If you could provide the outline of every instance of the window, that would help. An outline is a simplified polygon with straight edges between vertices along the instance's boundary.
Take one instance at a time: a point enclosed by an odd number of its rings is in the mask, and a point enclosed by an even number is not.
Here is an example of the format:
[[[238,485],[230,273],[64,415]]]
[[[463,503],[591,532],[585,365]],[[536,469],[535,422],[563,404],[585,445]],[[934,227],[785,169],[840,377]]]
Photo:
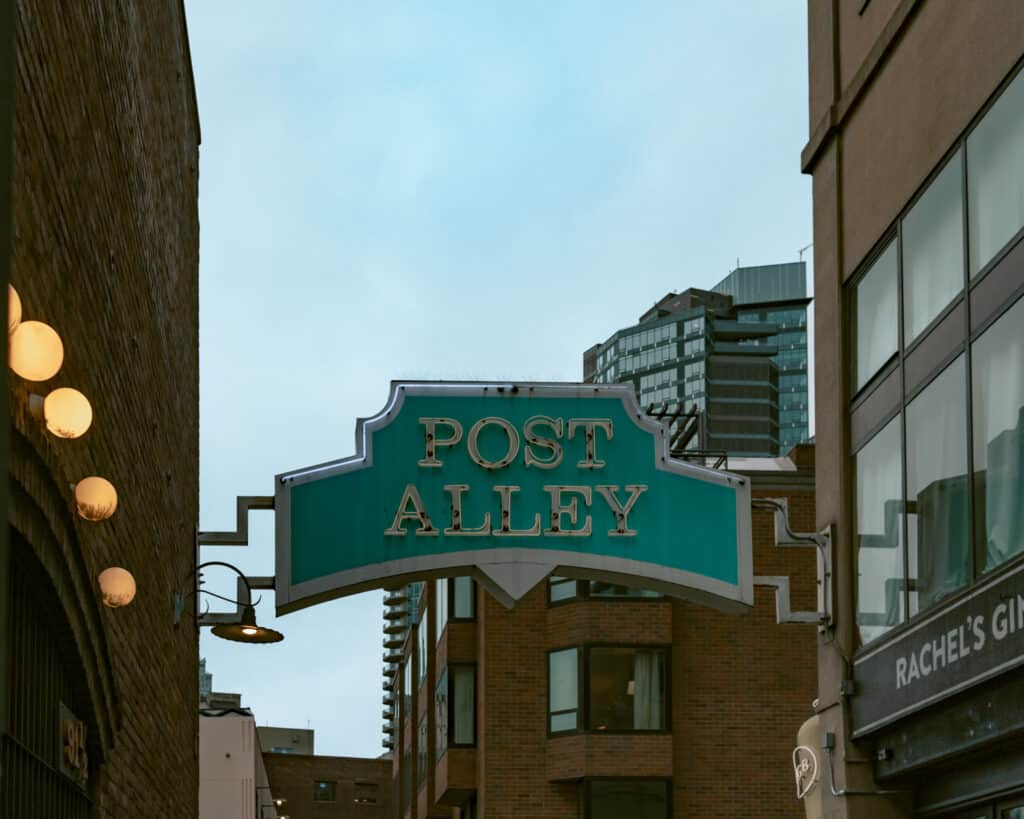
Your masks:
[[[471,577],[459,577],[452,579],[450,585],[450,596],[449,603],[453,620],[470,620],[475,619],[475,585]]]
[[[863,387],[885,363],[898,352],[898,295],[897,244],[894,239],[881,254],[856,286],[854,297],[856,316],[855,324],[856,370],[855,391]]]
[[[704,317],[698,317],[698,318],[687,320],[684,325],[684,332],[687,337],[698,335],[702,335],[704,331]]]
[[[594,646],[559,650],[549,653],[549,732],[577,731],[581,726],[591,731],[648,731],[665,730],[668,724],[667,701],[668,652],[665,648]],[[580,720],[580,704],[585,690],[586,719]],[[581,682],[580,667],[586,672]]]
[[[475,666],[467,664],[451,664],[443,671],[436,690],[436,719],[437,755],[438,759],[450,747],[470,747],[475,745]]]
[[[588,819],[620,819],[627,816],[631,819],[668,819],[670,807],[669,784],[668,780],[625,779],[612,780],[587,780],[582,785],[584,810],[582,815]]]
[[[857,621],[861,642],[866,643],[880,636],[905,619],[902,602],[904,562],[901,533],[902,481],[902,453],[899,417],[890,422],[857,453],[855,460],[856,481],[857,583]]]
[[[684,379],[688,381],[692,380],[703,379],[705,372],[705,362],[703,360],[690,363],[684,365]]]
[[[418,662],[417,687],[421,686],[427,674],[427,657],[428,641],[427,637],[428,631],[427,625],[428,617],[428,608],[424,607],[422,610],[422,617],[418,627]]]
[[[985,570],[993,568],[1024,551],[1024,405],[1024,299],[1021,299],[975,341],[972,348],[973,448],[975,530],[983,548]]]
[[[562,577],[552,576],[549,579],[549,602],[557,602],[577,598],[576,580]]]
[[[427,779],[427,740],[428,736],[427,727],[427,716],[425,713],[419,723],[418,729],[417,760],[416,776],[417,780],[417,790],[422,789],[426,785]]]
[[[579,696],[579,648],[570,648],[549,653],[549,729],[551,733],[576,730],[578,726]]]
[[[684,342],[684,355],[688,356],[692,356],[703,353],[705,350],[705,345],[703,337]]]
[[[909,577],[909,614],[913,615],[969,582],[971,570],[970,540],[968,518],[966,391],[965,361],[962,355],[938,376],[906,408],[906,468]]]
[[[568,578],[552,576],[549,579],[549,602],[554,603],[562,601],[576,599],[580,597],[605,600],[612,599],[665,599],[661,593],[645,589],[634,588],[602,581],[578,581]]]
[[[667,653],[661,649],[593,647],[588,650],[588,704],[587,729],[599,731],[633,731],[662,730],[666,727],[665,690]]]
[[[963,289],[963,221],[962,154],[959,150],[934,179],[903,219],[902,231],[904,317],[904,341],[909,345]]]
[[[404,718],[412,715],[412,660],[409,656],[403,665],[403,692],[402,707],[401,711]]]
[[[645,589],[632,588],[626,586],[599,581],[588,581],[587,596],[594,598],[649,598],[662,599],[663,595],[661,593]]]
[[[336,801],[336,781],[316,781],[314,784],[314,791],[313,800],[317,802],[332,802]]]
[[[967,142],[970,273],[973,278],[1017,233],[1024,224],[1024,76],[1018,74],[968,137]]]
[[[440,642],[442,636],[448,620],[448,578],[436,579],[434,588],[435,606],[435,642]]]

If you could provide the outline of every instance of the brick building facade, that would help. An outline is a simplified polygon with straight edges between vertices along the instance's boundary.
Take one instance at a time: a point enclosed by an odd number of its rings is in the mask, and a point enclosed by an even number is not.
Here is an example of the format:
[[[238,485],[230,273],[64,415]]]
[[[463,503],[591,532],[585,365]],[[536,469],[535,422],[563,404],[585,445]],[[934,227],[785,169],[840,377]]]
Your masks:
[[[385,700],[395,711],[394,770],[396,817],[575,819],[579,817],[795,817],[803,812],[793,793],[790,755],[798,726],[811,713],[816,667],[813,625],[777,625],[773,591],[757,587],[755,609],[746,615],[732,614],[602,584],[554,579],[539,584],[510,611],[468,579],[428,582],[413,607],[413,624]],[[811,531],[814,520],[813,446],[801,446],[787,459],[739,459],[731,467],[751,477],[755,497],[785,498],[794,529]],[[816,609],[815,558],[810,550],[776,548],[773,514],[755,510],[753,517],[755,575],[786,575],[793,579],[793,607],[798,610]],[[409,593],[392,591],[387,598],[392,607]],[[569,691],[555,677],[568,667]]]
[[[275,799],[283,799],[277,815],[284,815],[291,819],[390,819],[392,815],[391,760],[387,758],[374,759],[270,752],[265,750],[263,756],[269,782]]]
[[[197,635],[194,627],[172,628],[169,602],[195,565],[195,527],[198,516],[198,228],[197,195],[199,129],[183,6],[179,0],[58,4],[23,0],[14,3],[15,84],[12,284],[19,294],[24,318],[48,323],[61,335],[64,363],[54,378],[34,384],[9,373],[9,553],[0,554],[0,673],[0,816],[194,817],[197,804]],[[57,387],[76,387],[92,402],[93,425],[77,440],[57,439],[30,410],[30,393],[46,394]],[[77,514],[71,485],[93,474],[107,479],[117,488],[118,508],[111,519],[93,523]],[[109,567],[124,567],[135,577],[137,597],[124,608],[107,608],[101,602],[96,576]]]

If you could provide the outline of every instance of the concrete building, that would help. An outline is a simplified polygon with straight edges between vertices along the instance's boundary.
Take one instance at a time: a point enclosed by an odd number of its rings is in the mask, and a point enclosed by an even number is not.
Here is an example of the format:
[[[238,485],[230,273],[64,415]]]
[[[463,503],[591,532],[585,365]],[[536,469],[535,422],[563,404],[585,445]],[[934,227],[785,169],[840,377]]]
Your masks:
[[[286,808],[278,811],[279,801],[268,779],[253,715],[246,708],[232,708],[227,710],[205,709],[200,712],[199,729],[199,764],[200,768],[199,801],[198,819],[276,819],[289,815]]]
[[[197,188],[199,127],[182,3],[84,0],[71,6],[31,0],[17,0],[0,11],[1,190],[3,291],[15,287],[22,320],[5,342],[23,365],[32,351],[46,357],[28,321],[44,322],[62,339],[63,360],[55,374],[23,367],[6,373],[4,448],[6,521],[0,540],[0,817],[185,817],[197,814],[198,636],[195,628],[172,628],[169,603],[195,566],[195,530],[198,517],[198,233]],[[64,386],[80,391],[92,405],[92,425],[76,440],[56,436],[34,412],[34,394],[48,398]],[[100,476],[117,489],[116,511],[84,496]]]
[[[668,817],[792,817],[800,810],[791,785],[791,727],[810,715],[815,686],[814,625],[778,625],[772,590],[756,588],[756,605],[749,615],[728,614],[623,586],[550,577],[508,610],[466,576],[385,593],[385,622],[402,644],[386,657],[394,666],[385,683],[386,745],[393,744],[394,815],[407,819],[529,816],[533,819],[664,819]],[[729,467],[751,477],[754,496],[785,499],[793,525],[808,531],[814,522],[813,446],[798,446],[788,458],[733,458]],[[754,573],[792,577],[795,610],[816,610],[814,550],[776,548],[772,514],[754,511]]]
[[[391,777],[392,765],[390,758],[367,759],[265,751],[264,760],[274,796],[281,800],[280,812],[290,819],[391,819],[393,812]]]
[[[583,354],[583,381],[595,383],[633,383],[641,405],[699,413],[699,433],[689,440],[691,449],[724,451],[734,455],[759,456],[782,454],[808,438],[807,321],[806,272],[804,262],[796,263],[737,268],[710,291],[691,288],[680,294],[670,292],[640,317],[638,323],[618,331],[603,343],[593,346]]]
[[[311,729],[301,729],[267,726],[258,727],[260,743],[265,753],[285,753],[305,755],[315,755],[315,732]]]
[[[801,157],[804,171],[813,175],[816,354],[817,525],[835,527],[835,627],[820,641],[818,753],[824,765],[820,808],[827,817],[979,817],[1011,819],[1024,816],[1024,561],[1024,436],[1024,242],[1024,75],[1024,5],[1014,0],[984,2],[871,0],[847,3],[809,2],[810,137]]]

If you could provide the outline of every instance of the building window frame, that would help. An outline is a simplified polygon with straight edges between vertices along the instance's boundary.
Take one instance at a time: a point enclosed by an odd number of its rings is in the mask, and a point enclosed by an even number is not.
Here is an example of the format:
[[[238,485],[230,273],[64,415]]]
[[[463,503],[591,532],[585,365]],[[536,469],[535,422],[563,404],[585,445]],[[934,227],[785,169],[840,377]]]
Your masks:
[[[908,503],[907,407],[962,355],[964,359],[964,411],[966,415],[967,547],[970,555],[967,585],[924,608],[912,608],[908,514],[901,514],[900,535],[904,545],[901,607],[907,617],[857,650],[873,650],[913,626],[919,617],[931,614],[958,599],[978,582],[1020,565],[1024,555],[1015,556],[994,567],[985,569],[985,546],[976,530],[977,504],[986,502],[975,485],[973,366],[974,345],[983,334],[1024,298],[1024,269],[1014,268],[1012,256],[1024,256],[1024,225],[972,275],[968,177],[967,140],[1013,81],[1023,81],[1024,59],[1015,66],[928,175],[843,288],[847,346],[848,417],[852,426],[848,455],[851,475],[856,475],[856,457],[893,418],[898,418],[902,445],[901,464],[902,505]],[[959,160],[961,177],[962,289],[909,343],[905,338],[905,301],[903,221],[950,162]],[[896,245],[897,351],[858,388],[857,377],[856,291],[858,286],[893,241]],[[977,309],[985,318],[979,322],[972,313]],[[993,286],[998,288],[998,300],[992,300]],[[989,296],[979,304],[978,293]]]
[[[663,735],[672,733],[672,643],[632,643],[620,642],[598,642],[560,646],[547,651],[547,670],[548,676],[545,720],[548,738],[581,734],[610,735]],[[588,728],[591,712],[591,654],[593,649],[622,649],[658,651],[662,653],[664,665],[663,704],[663,729],[604,729]],[[551,712],[551,692],[550,655],[572,649],[577,651],[577,677],[576,708]],[[577,716],[575,728],[555,731],[551,730],[551,717],[556,714],[569,713],[573,709]]]
[[[337,802],[337,780],[314,780],[314,788],[313,801],[319,803],[333,803]],[[321,789],[321,786],[329,786],[329,788]]]
[[[642,589],[632,589],[640,593],[634,596],[601,594],[594,591],[591,584],[595,582],[604,582],[570,578],[559,576],[549,576],[547,587],[547,607],[555,607],[578,602],[598,602],[619,603],[623,602],[664,603],[669,601],[668,597],[660,593]],[[551,595],[554,588],[568,588],[573,587],[572,593],[562,598],[556,599]],[[618,588],[628,588],[617,584],[611,584]]]
[[[475,748],[477,744],[477,711],[478,701],[477,668],[476,663],[450,662],[441,672],[434,701],[438,707],[435,716],[435,742],[436,754],[435,765],[444,755],[448,749]],[[454,706],[456,695],[457,675],[450,672],[460,669],[470,669],[472,673],[472,702],[471,706],[472,722],[472,739],[468,742],[459,742],[454,740],[456,733],[456,710]],[[443,698],[444,708],[440,707]]]

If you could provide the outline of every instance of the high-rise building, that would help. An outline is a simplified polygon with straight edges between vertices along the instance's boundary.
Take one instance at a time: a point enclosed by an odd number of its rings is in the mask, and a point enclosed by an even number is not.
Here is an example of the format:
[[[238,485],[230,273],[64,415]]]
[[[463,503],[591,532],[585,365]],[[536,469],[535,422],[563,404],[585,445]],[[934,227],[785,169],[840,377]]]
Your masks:
[[[737,268],[710,291],[691,288],[680,294],[670,292],[641,316],[637,324],[619,330],[603,343],[592,347],[583,354],[584,381],[596,383],[633,383],[642,406],[696,412],[700,418],[700,434],[691,439],[689,446],[697,450],[724,451],[732,455],[757,456],[783,454],[808,438],[807,324],[806,270],[804,262]]]
[[[810,137],[801,157],[804,171],[813,175],[815,245],[817,526],[835,531],[835,626],[820,642],[817,744],[826,776],[816,814],[843,819],[911,817],[1016,819],[1024,815],[1024,348],[1024,10],[1020,0],[826,3],[809,1]]]

